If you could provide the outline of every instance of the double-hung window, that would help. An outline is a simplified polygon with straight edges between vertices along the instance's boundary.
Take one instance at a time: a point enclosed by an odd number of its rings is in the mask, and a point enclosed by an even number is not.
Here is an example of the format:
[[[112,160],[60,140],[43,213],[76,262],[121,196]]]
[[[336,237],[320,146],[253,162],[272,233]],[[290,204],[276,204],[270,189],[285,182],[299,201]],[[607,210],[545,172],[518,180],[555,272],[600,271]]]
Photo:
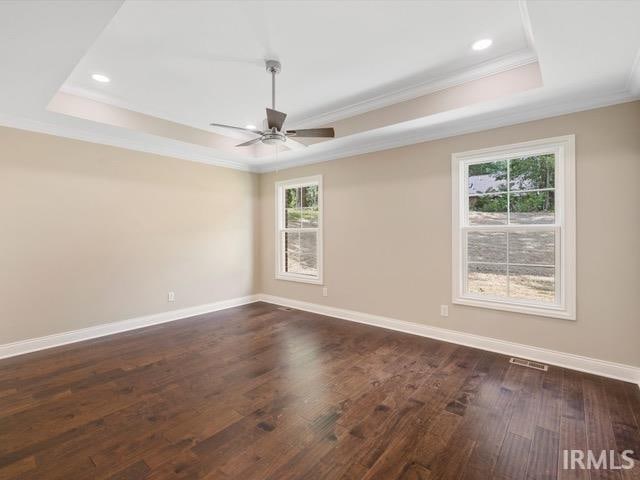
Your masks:
[[[299,179],[284,181],[276,183],[276,278],[318,284],[322,284],[322,176],[314,176]]]
[[[453,212],[453,303],[571,319],[575,319],[575,179],[574,136],[565,136],[513,145],[454,154],[452,158]]]

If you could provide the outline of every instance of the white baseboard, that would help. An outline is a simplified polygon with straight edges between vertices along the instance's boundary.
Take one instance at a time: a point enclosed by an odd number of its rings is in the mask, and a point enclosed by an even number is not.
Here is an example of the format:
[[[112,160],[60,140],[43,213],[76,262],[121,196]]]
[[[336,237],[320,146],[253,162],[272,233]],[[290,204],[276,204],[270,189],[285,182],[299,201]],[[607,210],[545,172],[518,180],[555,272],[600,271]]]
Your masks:
[[[202,305],[148,315],[71,331],[0,345],[0,359],[86,340],[145,327],[186,318],[198,315],[217,311],[254,302],[258,300],[257,294],[235,298]]]
[[[186,318],[259,301],[280,305],[342,319],[458,344],[507,355],[525,358],[570,369],[625,381],[640,384],[640,368],[632,366],[500,340],[492,338],[365,313],[264,294],[257,294],[191,307],[138,317],[116,322],[0,345],[0,359],[54,347]]]
[[[467,333],[360,312],[263,294],[258,294],[258,300],[279,305],[388,329],[431,338],[507,355],[529,359],[561,367],[634,383],[640,384],[640,368],[632,366],[536,347],[501,340]]]

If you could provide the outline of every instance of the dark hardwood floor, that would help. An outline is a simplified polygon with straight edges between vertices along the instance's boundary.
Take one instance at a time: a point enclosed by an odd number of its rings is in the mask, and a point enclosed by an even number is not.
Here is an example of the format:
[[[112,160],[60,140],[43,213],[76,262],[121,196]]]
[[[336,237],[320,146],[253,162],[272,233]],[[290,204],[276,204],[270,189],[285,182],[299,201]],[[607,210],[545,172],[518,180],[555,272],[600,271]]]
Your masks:
[[[551,479],[640,479],[640,465],[633,470],[584,471],[562,469],[562,449],[633,450],[640,454],[640,389],[635,385],[552,367],[546,373],[510,364],[505,356],[478,350],[261,303],[0,361],[0,479],[298,479]]]

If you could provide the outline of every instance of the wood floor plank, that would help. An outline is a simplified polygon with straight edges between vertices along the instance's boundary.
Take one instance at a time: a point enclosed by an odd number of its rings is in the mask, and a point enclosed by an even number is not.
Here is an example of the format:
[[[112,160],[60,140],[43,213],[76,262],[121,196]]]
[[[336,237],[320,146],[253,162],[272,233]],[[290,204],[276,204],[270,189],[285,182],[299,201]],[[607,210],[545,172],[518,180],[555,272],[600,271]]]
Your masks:
[[[537,420],[537,426],[551,432],[559,433],[562,403],[563,371],[559,368],[555,367],[550,367],[543,377],[541,399],[541,403]]]
[[[43,480],[206,479],[210,480],[361,479],[502,479],[547,478],[574,479],[601,478],[638,479],[636,472],[565,470],[561,461],[562,449],[613,448],[619,457],[623,449],[639,449],[640,396],[637,386],[553,367],[545,373],[510,364],[505,356],[429,339],[367,326],[259,302],[249,305],[0,361],[0,479]]]
[[[607,379],[603,379],[603,383],[611,419],[612,426],[617,448],[619,453],[626,450],[630,450],[634,452],[631,456],[640,462],[640,428],[637,424],[628,398],[626,392],[621,383]]]
[[[511,433],[533,440],[536,428],[536,422],[541,409],[542,397],[542,388],[544,377],[543,371],[529,370],[525,372],[521,387],[519,391],[515,409],[508,428]]]
[[[632,458],[635,464],[632,469],[622,469],[620,472],[623,479],[636,480],[640,479],[640,428],[638,424],[632,408],[631,398],[627,395],[627,391],[624,384],[607,379],[603,379],[604,388],[607,398],[614,436],[617,447],[617,452],[620,456],[625,451],[627,456]]]
[[[586,425],[584,420],[567,416],[561,418],[559,441],[559,467],[558,478],[561,480],[588,480],[590,477],[588,470],[580,468],[572,468],[571,461],[570,450],[575,450],[587,452],[588,448]]]
[[[30,457],[25,457],[15,462],[0,468],[0,480],[5,480],[15,478],[27,472],[36,468],[36,461],[34,456],[28,456]]]
[[[110,480],[142,480],[148,477],[150,470],[144,461],[140,460],[127,467],[110,477]]]
[[[587,436],[587,443],[590,450],[597,456],[603,452],[616,451],[617,449],[613,428],[611,421],[611,415],[607,407],[607,402],[606,395],[601,379],[593,376],[588,376],[583,379],[583,385],[585,409],[585,416]],[[593,480],[608,479],[620,479],[621,477],[619,470],[605,469],[592,469],[589,474]],[[616,463],[620,464],[619,458],[616,458]]]
[[[527,467],[526,476],[527,480],[549,480],[556,479],[558,475],[559,432],[550,430],[537,426],[535,432],[534,437],[529,456]]]
[[[494,478],[508,480],[519,480],[525,478],[527,464],[530,452],[532,441],[529,439],[510,432],[508,432],[504,437],[494,472]]]

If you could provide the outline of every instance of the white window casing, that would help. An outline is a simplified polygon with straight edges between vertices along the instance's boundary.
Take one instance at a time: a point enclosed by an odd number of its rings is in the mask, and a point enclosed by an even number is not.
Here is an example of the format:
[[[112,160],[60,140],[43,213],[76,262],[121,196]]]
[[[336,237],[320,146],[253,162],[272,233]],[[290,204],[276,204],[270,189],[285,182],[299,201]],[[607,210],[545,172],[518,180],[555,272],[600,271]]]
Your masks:
[[[275,237],[275,279],[284,280],[315,284],[323,284],[323,198],[322,175],[313,176],[276,182],[275,187],[276,228]],[[300,218],[299,225],[293,226],[287,224],[287,208],[285,196],[288,189],[302,189],[310,186],[317,186],[317,225],[305,225],[304,216],[300,206]],[[300,248],[299,258],[302,254],[302,236],[315,240],[315,249],[313,240],[308,243],[305,255],[312,260],[315,258],[315,267],[305,264],[302,258],[293,259],[288,256],[294,254],[287,248],[287,242],[290,235],[295,237],[297,235]]]
[[[452,303],[457,304],[574,320],[576,316],[576,257],[575,240],[576,224],[575,201],[575,136],[569,135],[452,154]],[[493,234],[506,240],[505,263],[486,263],[489,268],[505,268],[506,294],[490,294],[471,290],[469,286],[469,264],[473,264],[476,272],[481,271],[482,261],[469,261],[468,237],[474,235],[479,236]],[[554,154],[554,183],[553,188],[525,189],[521,186],[511,192],[511,179],[508,172],[512,161],[518,161],[525,158]],[[531,263],[520,265],[511,261],[510,238],[514,235],[523,235],[525,239],[528,232],[546,232],[553,236],[555,255],[553,266]],[[554,301],[531,298],[512,298],[511,293],[511,271],[531,269],[548,270],[553,267]],[[548,189],[554,196],[553,223],[522,223],[512,222],[511,198],[534,193],[540,194]],[[470,165],[483,164],[494,164],[501,161],[507,164],[506,190],[493,190],[487,194],[470,192],[468,172]],[[469,206],[470,198],[484,195],[499,197],[506,196],[506,221],[502,224],[470,223]],[[473,254],[482,256],[482,251],[476,247]]]

